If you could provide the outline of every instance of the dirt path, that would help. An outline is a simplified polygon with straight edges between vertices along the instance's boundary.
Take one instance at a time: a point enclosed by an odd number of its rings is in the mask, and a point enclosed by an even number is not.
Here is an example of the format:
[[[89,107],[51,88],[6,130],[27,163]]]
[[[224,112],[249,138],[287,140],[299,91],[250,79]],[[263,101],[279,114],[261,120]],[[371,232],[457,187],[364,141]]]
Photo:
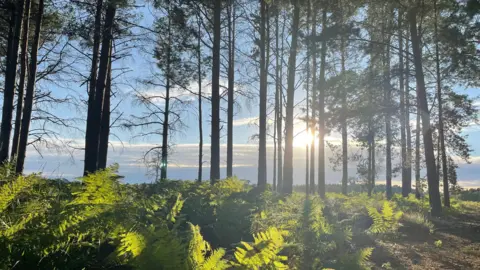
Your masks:
[[[400,235],[394,239],[374,240],[375,249],[370,260],[374,263],[373,269],[480,269],[480,213],[478,208],[477,208],[462,214],[450,215],[432,220],[435,226],[435,232],[431,234],[417,227],[405,227],[400,230]]]

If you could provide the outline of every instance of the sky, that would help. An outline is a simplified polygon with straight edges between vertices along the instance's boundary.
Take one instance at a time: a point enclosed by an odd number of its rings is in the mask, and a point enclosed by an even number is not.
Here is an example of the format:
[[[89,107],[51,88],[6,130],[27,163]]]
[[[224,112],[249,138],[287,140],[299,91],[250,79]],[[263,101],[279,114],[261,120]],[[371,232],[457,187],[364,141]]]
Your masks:
[[[68,147],[57,149],[28,147],[25,172],[40,172],[47,177],[59,177],[74,179],[82,175],[83,167],[83,152],[85,120],[85,110],[80,105],[82,98],[71,104],[48,108],[54,113],[70,119],[74,128],[53,127],[57,137],[50,139],[57,144],[69,145]],[[236,83],[237,100],[233,125],[233,142],[234,164],[233,173],[238,177],[255,183],[257,177],[258,143],[251,137],[259,131],[255,124],[258,120],[258,100],[254,97],[242,97],[238,94],[246,89],[255,92],[257,85]],[[121,115],[125,118],[140,114],[145,111],[134,99],[133,94],[137,91],[161,94],[164,90],[160,87],[147,87],[139,81],[156,71],[150,57],[143,52],[150,50],[146,44],[140,47],[134,47],[130,56],[117,61],[113,67],[114,73],[123,75],[116,78],[115,89],[116,95],[112,104],[119,104],[111,118]],[[156,136],[138,137],[140,130],[130,130],[115,126],[110,137],[108,164],[119,163],[119,174],[125,176],[124,181],[130,183],[149,182],[153,180],[142,158],[149,149],[160,145],[161,139],[160,135]],[[198,115],[195,110],[196,100],[194,96],[181,91],[174,91],[179,98],[192,104],[180,114],[185,126],[170,138],[174,144],[170,154],[168,168],[168,179],[196,179],[198,170]],[[458,176],[460,185],[467,187],[480,187],[480,126],[472,125],[465,132],[473,149],[471,164],[459,163]],[[305,180],[305,148],[312,140],[311,136],[305,132],[305,123],[296,119],[294,131],[294,184],[303,184]],[[58,97],[86,96],[85,86],[73,79],[65,79],[62,83],[42,82],[40,88],[49,89]],[[203,179],[209,179],[210,141],[209,104],[205,99],[203,116],[204,136]],[[327,147],[326,156],[327,165],[326,178],[328,183],[339,183],[342,177],[341,172],[335,170],[328,161],[332,154]],[[226,123],[223,123],[221,142],[221,177],[226,175]],[[273,140],[269,136],[267,151],[267,179],[271,184],[273,175]],[[239,81],[244,81],[253,76],[252,71],[237,59],[236,66],[236,75]],[[89,63],[72,57],[72,66],[80,73],[87,73]],[[143,15],[141,25],[148,26],[153,20],[153,15],[150,9],[142,7]],[[341,143],[339,134],[331,133],[325,139],[333,145]],[[455,91],[476,97],[478,89],[460,88]],[[208,76],[202,81],[203,89],[207,96],[210,91],[210,82]],[[352,161],[349,165],[349,176],[356,178],[356,164]],[[296,91],[296,102],[300,102],[306,97],[302,88]],[[382,162],[376,181],[381,184],[385,179]],[[349,152],[362,151],[350,140],[349,145]],[[393,158],[394,165],[399,163],[399,150],[397,148]],[[199,87],[193,82],[190,87],[194,93]],[[400,175],[394,175],[394,185],[399,183]],[[273,91],[269,91],[269,99],[273,100]],[[226,113],[222,112],[222,121],[226,121]],[[163,100],[157,100],[156,105],[163,105]],[[226,80],[222,79],[221,84],[226,86]],[[244,47],[242,38],[238,45]],[[300,116],[300,110],[296,109],[295,113]],[[224,100],[221,105],[226,107]],[[239,49],[250,50],[246,47]]]

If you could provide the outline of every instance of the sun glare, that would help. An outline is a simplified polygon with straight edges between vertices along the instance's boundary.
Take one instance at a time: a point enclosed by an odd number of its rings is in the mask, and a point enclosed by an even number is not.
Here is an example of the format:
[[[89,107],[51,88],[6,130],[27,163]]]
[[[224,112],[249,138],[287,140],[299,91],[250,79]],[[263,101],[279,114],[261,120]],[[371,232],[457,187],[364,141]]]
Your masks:
[[[297,147],[308,146],[312,144],[314,142],[315,136],[312,132],[311,130],[306,130],[296,136],[295,137],[293,143],[294,146]]]

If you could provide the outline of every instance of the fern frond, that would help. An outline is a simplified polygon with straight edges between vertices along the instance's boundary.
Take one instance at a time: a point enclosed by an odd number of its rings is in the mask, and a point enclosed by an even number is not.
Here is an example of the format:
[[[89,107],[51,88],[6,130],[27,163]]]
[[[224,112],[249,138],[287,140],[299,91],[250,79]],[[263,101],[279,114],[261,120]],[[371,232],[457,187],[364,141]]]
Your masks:
[[[0,188],[0,213],[6,210],[13,200],[19,196],[23,192],[28,190],[38,181],[38,177],[34,175],[26,176],[19,176],[14,180],[10,182],[3,184]]]
[[[121,238],[119,246],[117,248],[117,252],[118,256],[126,256],[131,255],[132,259],[140,255],[145,248],[146,246],[146,241],[145,237],[141,234],[137,232],[128,232],[126,233],[125,233],[120,236]]]

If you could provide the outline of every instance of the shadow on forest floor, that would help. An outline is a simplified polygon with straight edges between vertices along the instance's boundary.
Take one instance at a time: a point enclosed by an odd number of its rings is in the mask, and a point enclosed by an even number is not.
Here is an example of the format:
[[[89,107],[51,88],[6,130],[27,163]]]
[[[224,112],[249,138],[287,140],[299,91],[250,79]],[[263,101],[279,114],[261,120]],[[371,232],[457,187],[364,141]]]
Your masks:
[[[403,224],[397,235],[390,237],[381,237],[375,239],[367,235],[356,236],[354,240],[358,245],[375,247],[370,261],[374,264],[371,269],[480,269],[480,213],[470,212],[462,214],[453,214],[431,220],[435,226],[435,231],[431,234],[426,230],[417,225],[411,224]]]

